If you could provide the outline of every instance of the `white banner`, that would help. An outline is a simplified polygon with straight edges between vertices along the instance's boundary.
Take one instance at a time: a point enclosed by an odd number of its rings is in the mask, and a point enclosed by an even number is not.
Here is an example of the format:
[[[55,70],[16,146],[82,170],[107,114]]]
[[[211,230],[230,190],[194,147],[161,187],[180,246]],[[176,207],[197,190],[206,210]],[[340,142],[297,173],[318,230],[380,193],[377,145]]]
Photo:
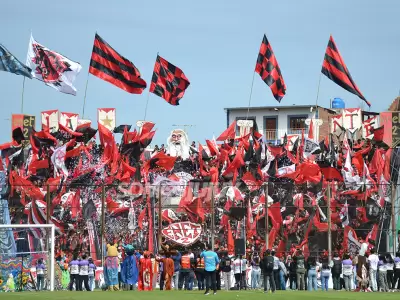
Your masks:
[[[184,246],[188,246],[196,242],[200,238],[202,231],[202,225],[189,222],[181,222],[179,223],[173,223],[166,227],[161,231],[163,236],[172,241],[180,245]]]
[[[79,114],[73,113],[61,112],[60,115],[60,123],[64,126],[74,131],[77,129],[78,124]]]
[[[50,111],[45,111],[41,112],[41,116],[42,130],[48,129],[50,133],[53,133],[58,131],[59,127],[59,111],[57,110],[48,110]]]
[[[43,46],[35,41],[31,34],[27,57],[26,64],[31,70],[32,77],[44,82],[47,85],[63,93],[75,95],[77,91],[73,84],[77,75],[78,75],[82,68],[80,64],[69,59],[62,55]]]
[[[99,108],[98,111],[98,122],[104,126],[111,131],[113,131],[116,126],[116,109],[114,108]]]

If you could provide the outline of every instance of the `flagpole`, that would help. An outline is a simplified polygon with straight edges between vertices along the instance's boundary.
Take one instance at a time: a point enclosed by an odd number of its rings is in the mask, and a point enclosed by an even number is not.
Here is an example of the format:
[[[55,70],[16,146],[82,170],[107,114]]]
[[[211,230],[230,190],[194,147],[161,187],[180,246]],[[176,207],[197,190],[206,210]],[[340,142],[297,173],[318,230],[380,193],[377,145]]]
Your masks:
[[[322,76],[322,72],[320,72],[318,84],[317,90],[316,101],[316,111],[318,106],[319,93],[321,80]]]
[[[146,119],[148,106],[150,94],[150,86],[149,88],[146,102],[145,110],[144,119],[143,118],[144,122]],[[157,52],[157,57],[159,56],[159,52]],[[151,85],[151,81],[150,79],[150,83]],[[156,59],[157,61],[157,58]]]
[[[150,94],[150,88],[148,91],[146,103],[145,110],[144,118],[143,121],[147,120],[146,119],[148,106]]]
[[[249,99],[247,112],[246,117],[246,121],[248,120],[250,107],[251,103],[252,93],[254,82],[254,80],[256,72],[253,72],[253,74],[251,86]]]
[[[85,110],[86,100],[87,90],[89,78],[90,72],[89,74],[89,70],[88,72],[86,84],[84,98],[83,106],[82,119],[84,119]]]
[[[24,102],[24,92],[25,80],[25,76],[23,76],[23,80],[22,91],[21,108],[21,114],[23,114]]]

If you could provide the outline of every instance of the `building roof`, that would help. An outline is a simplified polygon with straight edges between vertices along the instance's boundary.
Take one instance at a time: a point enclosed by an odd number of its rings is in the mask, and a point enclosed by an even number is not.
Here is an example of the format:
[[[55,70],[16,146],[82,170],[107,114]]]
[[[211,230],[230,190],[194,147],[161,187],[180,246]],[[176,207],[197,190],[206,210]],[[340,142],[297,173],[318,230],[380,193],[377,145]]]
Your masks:
[[[400,97],[396,97],[391,104],[388,109],[390,111],[399,111],[400,103]]]
[[[238,110],[248,110],[246,109],[253,110],[272,109],[276,109],[275,108],[279,109],[283,109],[302,108],[306,108],[313,107],[317,106],[315,104],[309,105],[300,105],[292,104],[294,105],[280,106],[279,105],[273,106],[267,106],[249,107],[251,108],[245,107],[238,107],[224,108],[224,110],[231,110],[229,111]],[[322,106],[318,106],[316,107],[320,107]]]

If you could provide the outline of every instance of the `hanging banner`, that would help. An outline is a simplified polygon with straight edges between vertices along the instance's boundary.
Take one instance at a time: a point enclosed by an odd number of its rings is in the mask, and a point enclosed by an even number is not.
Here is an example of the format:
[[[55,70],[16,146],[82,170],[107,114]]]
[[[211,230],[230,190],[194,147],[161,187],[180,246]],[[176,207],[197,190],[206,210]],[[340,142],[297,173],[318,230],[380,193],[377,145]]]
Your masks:
[[[111,131],[113,131],[116,126],[116,109],[114,108],[99,108],[98,111],[98,122],[104,126]]]
[[[30,135],[31,133],[35,128],[35,116],[32,116],[20,114],[13,114],[12,117],[12,131],[17,128],[20,127],[22,130],[24,138],[24,140],[29,140]]]
[[[74,131],[77,129],[78,124],[79,114],[73,113],[61,112],[60,115],[60,124]]]
[[[371,129],[376,129],[379,127],[378,118],[379,117],[375,116],[371,118],[370,118],[363,122],[362,127],[362,137],[366,139],[372,139],[374,135],[373,135],[372,131],[374,131]]]
[[[335,115],[330,117],[330,133],[336,133],[337,130],[340,130],[340,127],[343,127],[343,115],[341,114],[337,115]]]
[[[362,125],[362,120],[361,109],[359,108],[349,108],[343,110],[343,126],[345,129],[352,130],[359,129]]]
[[[15,256],[16,251],[16,247],[14,237],[12,232],[9,227],[5,229],[0,229],[0,256],[1,260],[9,259]],[[7,191],[7,186],[6,173],[2,171],[0,174],[0,225],[6,225],[11,224],[8,203],[8,199],[3,199],[3,197]]]
[[[178,223],[173,223],[166,227],[161,231],[163,236],[169,240],[183,246],[188,246],[196,242],[200,237],[202,232],[202,228],[201,224],[197,224],[189,222],[180,222]]]
[[[391,132],[392,136],[391,141],[392,139],[391,147],[394,148],[400,145],[400,112],[392,112],[391,115],[392,116],[391,121]],[[385,135],[386,133],[386,127],[385,129]]]
[[[50,111],[45,111],[41,112],[41,118],[42,130],[49,130],[50,133],[54,133],[58,131],[59,127],[59,111],[57,110],[48,110]]]

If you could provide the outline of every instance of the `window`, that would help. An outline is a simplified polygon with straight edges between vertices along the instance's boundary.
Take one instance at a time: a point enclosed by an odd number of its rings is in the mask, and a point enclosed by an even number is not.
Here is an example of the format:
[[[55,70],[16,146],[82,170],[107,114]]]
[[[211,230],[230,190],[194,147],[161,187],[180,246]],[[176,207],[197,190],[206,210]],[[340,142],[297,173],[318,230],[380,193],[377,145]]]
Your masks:
[[[265,135],[266,140],[276,140],[277,138],[277,117],[275,116],[267,116],[269,117],[264,117],[264,121]]]
[[[309,117],[306,115],[301,115],[299,116],[288,116],[288,121],[289,125],[288,132],[290,134],[301,134],[302,130],[305,130],[306,128],[305,120]]]

